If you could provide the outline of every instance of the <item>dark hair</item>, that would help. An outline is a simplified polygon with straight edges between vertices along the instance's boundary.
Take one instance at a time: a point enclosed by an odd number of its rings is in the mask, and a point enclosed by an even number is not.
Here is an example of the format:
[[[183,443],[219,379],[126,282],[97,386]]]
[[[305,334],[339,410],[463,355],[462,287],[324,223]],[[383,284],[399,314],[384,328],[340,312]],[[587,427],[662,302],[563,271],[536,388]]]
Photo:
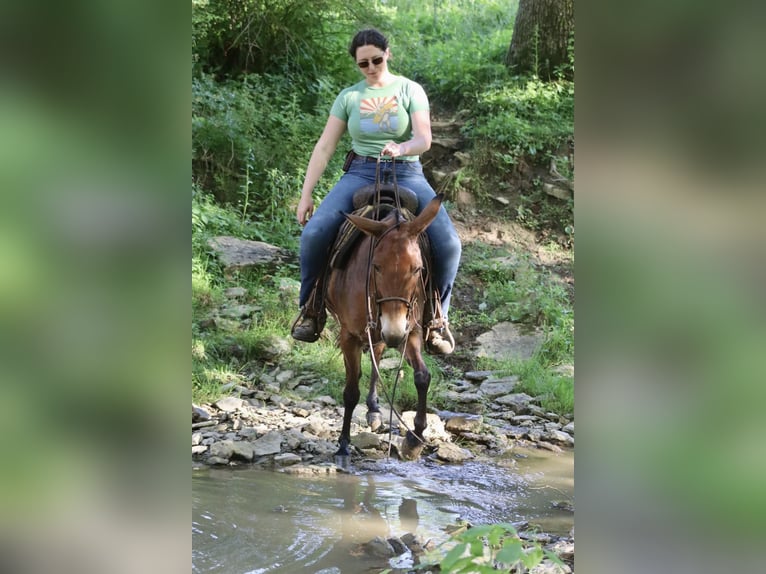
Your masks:
[[[373,45],[384,51],[388,48],[388,41],[382,33],[373,28],[360,31],[354,36],[349,47],[349,53],[352,58],[356,58],[356,53],[358,48],[367,45]]]

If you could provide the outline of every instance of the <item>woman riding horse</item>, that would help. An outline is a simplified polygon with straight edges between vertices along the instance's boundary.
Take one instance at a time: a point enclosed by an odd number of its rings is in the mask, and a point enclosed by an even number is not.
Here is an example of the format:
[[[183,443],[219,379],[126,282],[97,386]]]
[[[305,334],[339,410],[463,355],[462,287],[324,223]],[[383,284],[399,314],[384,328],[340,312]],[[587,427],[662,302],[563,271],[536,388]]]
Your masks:
[[[334,103],[324,130],[311,155],[296,213],[298,222],[304,226],[300,247],[301,285],[299,300],[301,311],[292,328],[292,336],[298,341],[311,342],[318,340],[324,323],[322,306],[309,304],[318,279],[327,266],[328,251],[346,214],[353,211],[352,196],[357,189],[375,182],[378,161],[396,162],[396,176],[400,184],[414,191],[418,199],[418,214],[436,194],[424,177],[419,155],[431,148],[431,133],[429,103],[425,92],[420,84],[389,72],[388,61],[392,58],[387,39],[377,30],[368,29],[355,34],[348,51],[364,77],[362,81],[340,92]],[[450,354],[454,349],[454,341],[447,322],[453,285],[457,273],[461,252],[460,239],[445,209],[441,207],[428,230],[434,265],[432,280],[441,304],[436,306],[438,315],[430,325],[427,348],[431,353]],[[312,193],[347,128],[352,138],[352,149],[348,156],[344,174],[315,211]]]

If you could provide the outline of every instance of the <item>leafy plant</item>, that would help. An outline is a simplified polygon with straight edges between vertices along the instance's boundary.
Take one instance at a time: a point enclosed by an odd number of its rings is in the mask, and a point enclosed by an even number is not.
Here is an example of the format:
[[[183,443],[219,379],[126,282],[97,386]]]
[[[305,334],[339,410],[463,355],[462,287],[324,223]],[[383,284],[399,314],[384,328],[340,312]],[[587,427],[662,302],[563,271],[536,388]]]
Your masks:
[[[513,525],[508,523],[499,523],[490,525],[479,525],[458,531],[452,535],[450,539],[425,556],[418,568],[423,570],[438,564],[440,571],[445,574],[480,574],[522,572],[533,568],[542,562],[543,558],[547,557],[555,564],[564,566],[556,555],[544,549],[537,543],[526,543],[522,541]],[[445,555],[444,547],[450,547]]]

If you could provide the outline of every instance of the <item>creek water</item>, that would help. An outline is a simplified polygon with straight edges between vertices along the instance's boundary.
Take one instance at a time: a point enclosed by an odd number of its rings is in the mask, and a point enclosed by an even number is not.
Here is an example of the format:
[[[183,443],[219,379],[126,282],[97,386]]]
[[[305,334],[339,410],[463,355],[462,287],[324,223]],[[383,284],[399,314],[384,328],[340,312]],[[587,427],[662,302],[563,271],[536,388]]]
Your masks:
[[[271,573],[303,573],[324,574],[378,572],[387,567],[407,568],[413,561],[409,553],[391,560],[369,557],[359,546],[377,536],[386,538],[411,532],[438,544],[449,538],[444,528],[463,518],[471,523],[526,522],[549,534],[567,535],[573,525],[573,513],[553,506],[558,500],[573,503],[573,452],[514,449],[513,453],[492,462],[469,462],[459,465],[442,465],[431,461],[405,462],[394,460],[352,462],[348,472],[325,475],[295,475],[254,468],[193,468],[192,487],[192,572],[201,573],[252,574]]]

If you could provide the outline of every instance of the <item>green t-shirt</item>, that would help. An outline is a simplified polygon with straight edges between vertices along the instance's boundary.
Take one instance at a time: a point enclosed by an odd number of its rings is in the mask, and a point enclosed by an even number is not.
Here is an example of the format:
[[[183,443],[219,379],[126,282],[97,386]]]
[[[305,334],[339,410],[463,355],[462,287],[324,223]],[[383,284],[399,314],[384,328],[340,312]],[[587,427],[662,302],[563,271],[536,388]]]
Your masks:
[[[352,141],[353,150],[359,155],[375,157],[379,155],[384,145],[390,141],[401,143],[412,138],[411,113],[422,110],[430,110],[427,96],[421,85],[399,75],[394,81],[384,87],[377,88],[369,86],[364,80],[342,91],[336,99],[331,109],[331,114],[346,122]],[[400,156],[404,160],[418,160],[418,155],[413,156]]]

